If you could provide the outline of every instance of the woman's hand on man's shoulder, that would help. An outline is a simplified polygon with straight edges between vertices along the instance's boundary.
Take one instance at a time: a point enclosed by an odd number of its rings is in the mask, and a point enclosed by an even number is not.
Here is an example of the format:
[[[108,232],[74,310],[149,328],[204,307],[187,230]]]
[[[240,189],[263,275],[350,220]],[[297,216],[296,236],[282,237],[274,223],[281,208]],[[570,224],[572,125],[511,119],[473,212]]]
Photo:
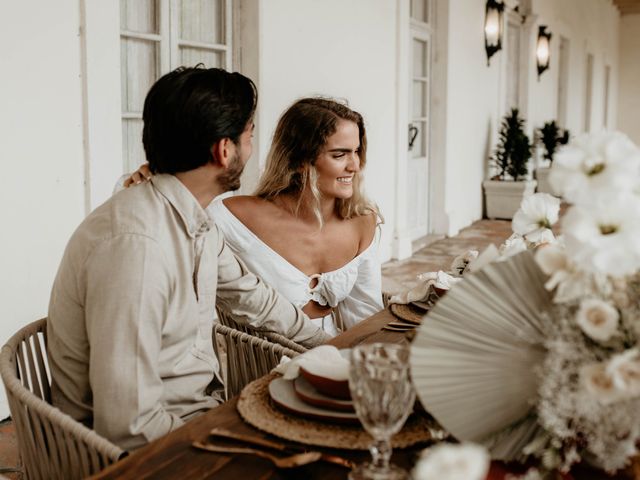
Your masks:
[[[149,181],[152,176],[148,163],[142,165],[125,180],[123,186],[126,188],[132,185],[139,184],[144,182]]]

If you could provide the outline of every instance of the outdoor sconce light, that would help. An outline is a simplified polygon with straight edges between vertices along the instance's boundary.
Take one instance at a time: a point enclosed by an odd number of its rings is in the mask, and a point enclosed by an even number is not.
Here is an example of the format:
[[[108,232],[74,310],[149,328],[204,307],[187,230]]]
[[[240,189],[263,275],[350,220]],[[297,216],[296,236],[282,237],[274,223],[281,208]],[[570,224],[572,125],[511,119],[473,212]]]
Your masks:
[[[491,56],[501,49],[501,43],[503,35],[503,19],[504,3],[499,0],[487,0],[486,4],[484,30],[485,38],[485,46],[487,57],[487,65],[489,66]]]
[[[541,25],[539,28],[536,51],[537,68],[538,76],[538,80],[543,72],[549,68],[550,56],[550,47],[551,33],[546,30],[548,26]]]

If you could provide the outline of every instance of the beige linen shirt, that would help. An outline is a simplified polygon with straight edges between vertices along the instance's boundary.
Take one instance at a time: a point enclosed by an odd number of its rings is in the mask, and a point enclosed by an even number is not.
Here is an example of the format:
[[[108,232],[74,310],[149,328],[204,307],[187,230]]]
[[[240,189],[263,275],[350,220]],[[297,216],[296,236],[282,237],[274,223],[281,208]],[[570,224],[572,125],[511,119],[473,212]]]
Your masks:
[[[255,328],[278,332],[298,342],[311,346],[323,341],[326,337],[305,315],[255,276],[232,254],[214,223],[183,184],[173,175],[155,175],[151,181],[120,192],[90,214],[74,233],[67,246],[51,294],[47,331],[49,358],[53,380],[52,395],[54,405],[125,449],[136,448],[177,428],[186,418],[219,404],[218,364],[211,340],[216,300],[240,322],[251,323]]]

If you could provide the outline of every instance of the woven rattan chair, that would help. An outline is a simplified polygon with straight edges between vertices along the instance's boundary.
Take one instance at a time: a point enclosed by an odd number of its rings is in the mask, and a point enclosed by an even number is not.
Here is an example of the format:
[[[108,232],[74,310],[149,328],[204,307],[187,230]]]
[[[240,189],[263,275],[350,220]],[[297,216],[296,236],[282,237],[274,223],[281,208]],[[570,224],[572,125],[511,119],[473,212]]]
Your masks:
[[[265,339],[273,343],[279,344],[286,348],[299,353],[305,353],[308,349],[300,344],[296,343],[284,336],[276,333],[256,330],[248,326],[237,323],[231,317],[217,307],[217,312],[219,323],[225,326],[250,334],[250,335]]]
[[[225,389],[227,398],[231,398],[239,393],[246,384],[268,373],[279,364],[281,357],[285,355],[292,358],[300,354],[284,346],[233,328],[216,323],[213,330],[213,335],[222,341],[222,345],[226,350],[225,373],[224,377],[226,382]],[[214,345],[219,349],[221,345],[219,341],[214,341]]]
[[[20,454],[28,479],[70,479],[83,478],[101,470],[118,459],[124,454],[123,450],[51,405],[51,382],[46,349],[46,318],[28,325],[17,332],[2,348],[0,355],[0,373],[5,386],[10,409],[16,430]]]

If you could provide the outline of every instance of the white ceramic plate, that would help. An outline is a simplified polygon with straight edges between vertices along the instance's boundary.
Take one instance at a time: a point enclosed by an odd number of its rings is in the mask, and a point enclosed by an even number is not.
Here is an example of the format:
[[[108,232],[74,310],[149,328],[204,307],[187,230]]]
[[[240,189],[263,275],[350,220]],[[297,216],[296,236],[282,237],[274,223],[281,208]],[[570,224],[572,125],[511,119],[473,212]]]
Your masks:
[[[544,359],[542,314],[551,304],[550,294],[544,289],[545,277],[528,251],[501,262],[488,264],[482,270],[467,277],[453,288],[435,304],[420,327],[411,348],[411,373],[417,393],[424,407],[448,431],[458,439],[486,443],[495,458],[509,460],[519,457],[523,447],[539,432],[531,402],[536,397],[538,384],[534,369]],[[495,435],[510,426],[506,435]]]
[[[279,407],[297,415],[318,420],[340,423],[360,423],[355,413],[345,412],[341,412],[307,404],[300,399],[296,394],[293,385],[293,381],[278,377],[271,381],[269,385],[269,393],[271,398]]]

